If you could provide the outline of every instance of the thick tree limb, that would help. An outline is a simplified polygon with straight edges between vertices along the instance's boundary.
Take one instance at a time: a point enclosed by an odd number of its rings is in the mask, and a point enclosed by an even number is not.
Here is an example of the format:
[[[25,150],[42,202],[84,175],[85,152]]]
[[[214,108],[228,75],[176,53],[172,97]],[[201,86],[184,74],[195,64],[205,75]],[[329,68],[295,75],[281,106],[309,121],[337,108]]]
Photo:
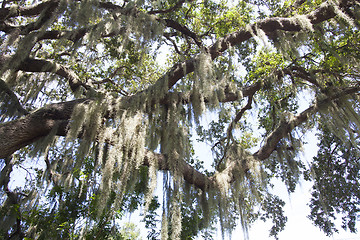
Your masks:
[[[38,37],[37,41],[39,41],[49,39],[55,40],[56,39],[67,39],[67,40],[75,42],[82,38],[86,33],[90,31],[88,28],[79,28],[81,29],[77,29],[70,31],[62,30],[53,30],[41,32]],[[29,28],[27,25],[23,26],[15,26],[0,22],[0,31],[9,34],[15,31],[16,31],[21,35],[25,35],[29,33]],[[35,29],[30,29],[33,30]]]
[[[206,189],[214,188],[216,185],[214,178],[209,177],[195,169],[183,160],[180,160],[181,166],[179,166],[179,170],[183,176],[185,181],[204,191],[208,190]],[[155,159],[157,163],[159,170],[166,170],[164,171],[170,170],[169,166],[167,164],[168,160],[166,155],[152,152],[151,151],[147,151],[144,160],[143,164],[146,166],[150,166],[151,159]]]
[[[82,83],[78,77],[73,71],[66,67],[51,61],[46,60],[42,59],[34,59],[28,58],[20,64],[18,68],[18,70],[20,70],[28,72],[51,72],[63,77],[68,80],[69,84],[70,87],[73,92],[76,92],[79,88],[81,86],[88,88],[84,83]]]
[[[34,31],[39,29],[43,27],[51,21],[56,14],[55,13],[60,1],[58,0],[52,0],[40,4],[28,7],[20,7],[16,6],[8,8],[0,8],[0,26],[0,30],[8,33],[15,30],[20,30],[20,34],[23,35],[29,34],[31,32],[36,35]],[[25,16],[33,16],[33,14],[38,15],[38,17],[36,21],[28,23],[28,24],[20,26],[12,26],[5,23],[4,19],[11,17],[15,17],[24,15]],[[1,13],[3,9],[3,16]]]
[[[60,124],[65,124],[70,120],[72,112],[76,105],[86,102],[90,105],[93,100],[91,99],[80,99],[72,101],[51,104],[39,109],[23,118],[1,124],[0,125],[0,159],[10,155],[15,151],[27,145],[48,134],[56,127]],[[260,88],[261,84],[256,84],[244,88],[243,94],[229,92],[225,93],[225,98],[221,100],[223,102],[234,101]],[[174,99],[174,94],[176,94],[179,100],[183,104],[191,103],[191,94],[173,93],[168,94],[167,98],[160,100],[160,104],[170,104],[170,99]],[[127,99],[131,99],[131,95],[130,97],[123,97],[124,101],[123,102],[124,108],[129,104]],[[67,128],[58,129],[61,136],[66,135],[66,134],[61,135]],[[7,141],[7,138],[18,138],[17,140],[11,141]],[[106,117],[110,118],[113,116],[109,115]],[[44,125],[43,129],[40,128]]]
[[[88,33],[99,28],[103,28],[103,25],[97,24],[90,27],[85,27],[77,29],[71,30],[53,30],[45,31],[41,32],[37,38],[37,41],[46,40],[50,40],[65,39],[71,41],[75,43],[84,37]],[[0,30],[6,33],[10,33],[14,31],[18,31],[20,35],[24,35],[28,34],[29,30],[26,26],[12,26],[4,23],[0,23]],[[121,27],[118,29],[103,33],[99,36],[102,38],[111,37],[123,34],[127,28]]]
[[[22,118],[2,124],[0,124],[0,158],[4,158],[11,155],[15,151],[36,141],[49,134],[53,131],[56,131],[56,134],[62,136],[66,136],[67,127],[73,110],[76,105],[82,103],[87,103],[91,104],[92,100],[90,99],[81,99],[67,102],[51,104],[32,113]],[[214,178],[210,178],[196,170],[184,161],[180,159],[181,165],[180,170],[184,177],[185,181],[200,189],[204,190],[215,187],[215,182]],[[166,156],[148,151],[144,160],[144,165],[149,165],[149,158],[156,158],[160,170],[169,170],[169,166],[167,164]],[[223,101],[232,101],[254,92],[256,89],[260,89],[261,84],[255,84],[244,89],[242,94],[227,92]],[[180,93],[169,93],[169,98],[173,100],[172,94],[178,94],[178,95],[184,104],[191,102],[191,97]],[[162,102],[165,104],[168,102],[164,99]]]
[[[278,31],[297,32],[307,28],[299,21],[299,17],[284,18],[274,17],[262,20],[254,24],[249,25],[245,28],[239,30],[217,40],[213,45],[208,48],[212,59],[216,58],[229,48],[233,46],[238,45],[252,38],[258,29],[264,31],[268,36],[272,36]],[[174,65],[163,77],[158,80],[158,86],[167,83],[168,89],[170,89],[182,78],[195,70],[195,65],[198,60],[198,56],[194,58],[178,64]],[[324,3],[316,10],[308,14],[300,17],[303,19],[308,19],[311,24],[317,24],[335,17],[336,13],[333,6],[328,3]],[[339,7],[345,6],[348,1],[342,0]]]
[[[30,144],[47,135],[51,132],[59,128],[59,131],[63,131],[66,127],[71,117],[72,111],[77,104],[89,101],[88,99],[81,99],[67,102],[51,104],[36,111],[22,118],[0,124],[0,158],[4,158],[10,156],[14,152],[19,149]],[[58,132],[59,136],[65,134],[62,132]]]
[[[8,62],[11,58],[7,56],[0,56],[0,69],[7,68],[7,69],[20,70],[26,72],[47,72],[54,73],[68,80],[70,88],[74,93],[78,90],[81,85],[87,89],[88,89],[88,86],[81,82],[77,75],[70,69],[66,67],[56,63],[49,60],[28,58],[15,65],[8,64]]]
[[[171,19],[163,19],[163,22],[164,20],[166,26],[172,28],[193,39],[198,46],[199,47],[201,48],[202,46],[202,44],[198,36],[193,32],[185,26]]]
[[[4,8],[0,8],[0,21],[2,21],[9,18],[21,16],[26,17],[30,17],[40,15],[45,9],[50,8],[56,7],[59,3],[61,1],[57,0],[50,0],[48,1],[44,1],[40,3],[35,5],[27,6],[23,7],[15,5],[10,7]]]
[[[324,99],[311,106],[298,115],[286,121],[284,121],[269,135],[265,141],[265,143],[253,156],[259,160],[263,160],[269,157],[271,153],[275,150],[278,142],[295,128],[304,122],[308,120],[308,118],[319,110],[319,108],[323,108],[330,104],[334,100],[349,96],[350,95],[356,93],[360,91],[360,86],[358,85],[356,86],[347,88]]]
[[[71,117],[72,111],[77,104],[84,103],[91,104],[92,99],[81,99],[62,103],[51,104],[32,113],[23,118],[8,122],[0,125],[0,158],[4,158],[9,156],[15,151],[29,144],[30,144],[54,131],[61,136],[66,136],[67,126]],[[298,115],[288,120],[283,122],[269,135],[264,144],[253,156],[255,159],[262,160],[267,159],[275,149],[278,142],[296,127],[308,120],[309,117],[317,112],[319,108],[324,108],[332,101],[356,93],[360,91],[360,85],[347,88],[320,101],[316,104],[310,107]],[[185,180],[201,189],[205,190],[216,186],[216,176],[209,177],[197,171],[185,162],[183,162],[182,171]],[[236,176],[239,170],[247,171],[251,163],[246,159],[239,162],[230,162],[225,170],[218,174],[229,174],[229,176]],[[154,157],[158,160],[159,166],[161,170],[169,170],[166,164],[166,157],[160,154],[150,153],[144,160],[145,165],[149,165],[149,157]],[[228,179],[233,182],[233,177]]]
[[[0,124],[0,158],[4,158],[11,155],[15,151],[27,145],[32,143],[49,134],[53,131],[56,131],[56,134],[60,136],[66,136],[67,128],[72,112],[76,105],[83,103],[90,103],[93,101],[89,99],[82,99],[60,103],[52,104],[38,110],[22,118],[2,124]],[[186,162],[182,161],[181,171],[185,180],[191,184],[193,184],[197,187],[204,190],[214,183],[203,174],[193,168]],[[150,158],[155,158],[158,164],[160,170],[169,170],[169,166],[167,164],[166,156],[148,151],[144,159],[144,165],[150,166]]]
[[[287,121],[283,121],[267,138],[264,145],[253,155],[256,159],[261,160],[267,159],[276,148],[276,146],[280,140],[293,130],[294,128],[298,126],[302,123],[308,120],[309,116],[310,116],[316,112],[318,106],[314,105],[313,105],[298,115],[294,117]]]

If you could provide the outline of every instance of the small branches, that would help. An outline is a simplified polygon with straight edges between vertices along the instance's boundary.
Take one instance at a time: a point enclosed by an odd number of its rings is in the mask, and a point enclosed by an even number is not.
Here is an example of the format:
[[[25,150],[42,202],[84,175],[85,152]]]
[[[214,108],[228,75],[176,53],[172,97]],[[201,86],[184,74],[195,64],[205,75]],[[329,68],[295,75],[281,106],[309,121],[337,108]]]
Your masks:
[[[292,65],[294,66],[289,66],[288,68],[281,70],[284,74],[289,74],[287,75],[299,77],[304,80],[312,84],[320,89],[321,89],[321,85],[319,84],[314,76],[315,75],[308,72],[302,67],[298,65]]]
[[[164,34],[164,36],[169,42],[170,40],[170,42],[174,48],[175,52],[180,55],[182,55],[182,54],[179,49],[175,41],[171,39],[171,38],[168,34]]]
[[[229,125],[227,131],[226,141],[226,145],[224,149],[224,153],[222,158],[219,161],[216,168],[218,169],[221,165],[226,157],[227,157],[227,153],[229,149],[230,145],[230,143],[234,140],[233,137],[232,133],[235,126],[241,119],[244,114],[246,111],[247,110],[251,109],[252,102],[255,91],[253,94],[248,96],[248,101],[246,105],[237,113],[235,117]],[[220,144],[220,142],[219,142],[214,145],[219,144]],[[222,139],[223,142],[226,139]]]
[[[0,218],[0,229],[6,233],[10,230],[14,223],[15,227],[9,237],[20,238],[25,237],[21,229],[21,215],[20,211],[14,211],[13,207],[20,204],[21,200],[21,196],[25,194],[10,190],[8,185],[10,180],[10,175],[13,169],[14,162],[14,158],[8,156],[5,160],[5,165],[0,173],[0,186],[6,194],[7,198],[3,203],[2,210],[2,216],[10,215],[12,218],[4,217]]]
[[[166,26],[174,29],[180,32],[186,36],[189,37],[194,40],[196,44],[197,44],[200,49],[201,47],[202,49],[203,45],[200,40],[198,36],[193,32],[185,26],[184,26],[177,22],[171,19],[163,19],[163,22],[164,20]]]
[[[104,79],[99,81],[91,81],[92,86],[94,84],[101,85],[99,84],[110,83],[114,86],[116,86],[116,89],[112,90],[113,91],[117,92],[124,96],[129,96],[129,93],[117,85],[114,81],[109,78]]]
[[[232,122],[229,126],[227,130],[227,133],[230,137],[231,139],[232,131],[234,127],[240,120],[244,114],[246,110],[248,110],[252,108],[251,105],[252,105],[253,95],[255,94],[248,96],[248,101],[246,105],[238,112]]]
[[[19,101],[18,97],[16,95],[7,85],[4,81],[0,79],[0,100],[3,104],[1,114],[10,117],[14,114],[17,115],[27,115],[29,112],[25,109],[24,108]],[[4,120],[1,117],[0,120]]]

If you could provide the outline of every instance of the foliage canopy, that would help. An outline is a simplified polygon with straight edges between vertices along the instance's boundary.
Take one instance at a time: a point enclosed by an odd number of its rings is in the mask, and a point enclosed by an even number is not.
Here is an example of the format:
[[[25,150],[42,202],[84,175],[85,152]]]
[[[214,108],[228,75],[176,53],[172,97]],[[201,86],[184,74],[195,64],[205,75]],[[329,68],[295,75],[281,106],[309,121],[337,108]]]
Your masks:
[[[5,239],[137,239],[138,233],[132,224],[121,226],[120,220],[125,213],[141,209],[149,239],[192,239],[199,235],[210,240],[214,228],[219,222],[223,233],[230,233],[239,221],[246,235],[248,227],[257,219],[273,221],[270,235],[275,237],[285,226],[287,219],[282,208],[285,203],[273,191],[273,179],[279,179],[285,183],[289,192],[294,192],[301,178],[313,182],[309,218],[329,236],[338,230],[335,220],[338,213],[342,214],[342,228],[355,232],[360,200],[359,183],[360,177],[358,137],[360,124],[359,109],[359,67],[360,59],[359,2],[355,0],[306,1],[302,0],[240,1],[213,0],[125,1],[63,0],[31,1],[3,1],[0,11],[0,161],[2,168],[0,178],[0,236]],[[319,145],[318,155],[309,163],[300,156],[307,131],[318,131]],[[209,144],[214,159],[200,159],[196,142]],[[161,185],[163,190],[155,192],[156,187]],[[209,122],[203,120],[210,116]]]

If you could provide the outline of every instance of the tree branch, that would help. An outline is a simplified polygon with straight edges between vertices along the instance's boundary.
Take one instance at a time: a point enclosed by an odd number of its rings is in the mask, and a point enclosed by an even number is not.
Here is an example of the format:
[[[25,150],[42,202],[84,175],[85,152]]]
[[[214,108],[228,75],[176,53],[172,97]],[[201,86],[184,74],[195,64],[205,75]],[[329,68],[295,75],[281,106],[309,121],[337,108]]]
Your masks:
[[[89,99],[81,99],[67,102],[51,104],[36,111],[28,115],[23,118],[0,124],[0,158],[4,158],[9,156],[15,151],[25,146],[34,142],[55,130],[57,135],[62,136],[66,136],[67,128],[73,110],[76,105],[81,103],[90,105],[93,100]],[[309,117],[317,112],[321,108],[327,107],[331,101],[342,98],[360,91],[360,86],[356,85],[342,90],[337,93],[318,102],[301,113],[297,116],[283,122],[269,135],[264,144],[253,156],[256,160],[263,160],[269,157],[271,153],[275,150],[277,143],[291,131],[296,127],[308,120]],[[216,175],[209,177],[201,173],[193,168],[185,162],[183,162],[181,171],[186,181],[204,190],[218,186],[216,178],[219,174],[228,174],[231,183],[239,170],[248,171],[251,164],[247,158],[243,158],[236,162],[229,162],[224,170]],[[149,161],[150,157],[156,158],[159,164],[159,170],[170,170],[166,163],[166,156],[159,154],[149,152],[144,160],[144,165],[150,165]]]
[[[12,153],[21,148],[38,140],[54,131],[60,136],[66,136],[68,124],[70,120],[72,112],[76,105],[83,103],[90,104],[94,100],[88,99],[81,99],[77,100],[53,104],[46,106],[20,119],[14,120],[0,125],[0,150],[0,158],[4,158],[11,155]],[[204,191],[215,186],[215,179],[207,176],[193,168],[183,160],[178,160],[181,164],[180,168],[184,178],[187,182]],[[168,156],[148,151],[144,159],[144,165],[150,166],[150,158],[155,158],[158,164],[160,170],[169,170],[169,166],[167,164],[167,157]],[[192,96],[180,93],[169,93],[168,99],[173,99],[172,94],[178,94],[183,104],[190,103]],[[243,94],[238,94],[227,91],[223,101],[232,101],[241,98]],[[244,96],[250,93],[254,93],[255,89],[259,89],[261,85],[259,84],[254,84],[254,85],[244,88],[243,92]],[[166,104],[168,101],[164,99],[161,104]]]
[[[52,104],[42,108],[30,114],[23,118],[8,122],[0,125],[0,158],[5,158],[11,155],[15,151],[27,145],[32,143],[49,134],[55,130],[57,135],[62,136],[66,136],[67,128],[72,112],[76,105],[81,104],[89,104],[93,101],[90,99],[82,99],[60,103]],[[181,170],[185,180],[199,188],[204,190],[213,184],[212,180],[192,167],[184,161],[180,159],[181,165],[182,163]],[[167,164],[167,156],[149,151],[147,151],[143,164],[149,167],[150,159],[156,159],[160,170],[169,170],[169,166]]]
[[[7,115],[9,117],[13,115],[13,114],[18,115],[27,115],[28,113],[29,112],[25,109],[23,107],[20,103],[18,98],[15,94],[1,78],[0,81],[0,102],[3,102],[4,106],[2,108],[1,114]],[[1,117],[0,120],[1,122]]]
[[[19,70],[27,72],[45,72],[54,73],[68,80],[71,91],[76,92],[82,85],[86,89],[90,89],[86,84],[81,82],[77,75],[70,69],[66,67],[48,60],[27,58],[19,63],[15,65],[9,63],[12,57],[6,56],[0,56],[0,69],[8,69]]]
[[[23,118],[16,120],[0,124],[0,150],[0,159],[10,155],[15,151],[25,146],[50,133],[54,127],[62,126],[66,125],[68,121],[70,121],[72,111],[77,104],[84,103],[91,104],[92,99],[80,99],[72,101],[51,104],[39,109]],[[233,93],[229,91],[225,92],[225,96],[224,99],[220,99],[221,102],[226,102],[238,100],[242,97],[254,92],[256,89],[260,89],[261,84],[255,84],[248,87],[245,87],[242,92],[244,94]],[[187,104],[191,102],[191,95],[177,92],[171,92],[163,99],[159,101],[160,104],[165,105],[170,104],[170,100],[174,99],[174,93],[180,104]],[[130,100],[135,96],[130,96],[128,97],[123,97],[123,107],[126,108],[129,104]],[[58,129],[58,133],[62,136],[67,134],[64,133],[66,127]],[[7,138],[19,138],[15,141],[7,141]],[[113,115],[107,115],[106,118],[111,118]]]
[[[214,178],[209,177],[195,169],[183,160],[180,160],[181,165],[179,166],[179,170],[182,174],[186,182],[193,185],[198,188],[204,191],[215,187],[216,185]],[[159,170],[163,170],[167,171],[171,169],[169,167],[167,164],[168,160],[166,155],[152,152],[147,150],[146,153],[144,160],[143,165],[148,166],[150,166],[151,159],[155,159],[157,163],[158,167]]]
[[[360,91],[360,83],[355,86],[346,88],[336,93],[331,96],[319,101],[302,112],[298,115],[292,118],[287,121],[283,121],[267,138],[264,145],[256,152],[252,156],[248,153],[244,153],[236,159],[227,162],[224,171],[218,172],[213,176],[208,178],[216,183],[211,186],[221,186],[221,181],[226,180],[225,184],[229,184],[235,181],[239,174],[243,174],[250,170],[252,165],[254,161],[261,161],[267,159],[276,148],[276,146],[280,140],[293,130],[296,127],[307,121],[309,117],[317,113],[319,109],[324,109],[331,105],[332,101],[347,97]]]
[[[298,17],[285,18],[275,17],[265,19],[253,24],[251,24],[246,27],[217,40],[213,45],[208,48],[212,59],[216,58],[229,48],[242,43],[253,37],[254,30],[259,29],[265,32],[269,36],[271,36],[279,30],[291,32],[297,32],[305,29],[301,22],[298,20]],[[195,65],[198,60],[198,56],[181,63],[176,64],[165,74],[158,80],[156,86],[164,86],[167,82],[168,89],[170,89],[182,78],[195,70]],[[330,19],[336,16],[334,8],[330,3],[324,3],[316,10],[306,15],[302,16],[302,18],[308,19],[311,24],[317,24]],[[346,5],[347,1],[343,0],[340,4],[341,6]]]
[[[286,121],[284,121],[269,135],[265,141],[265,143],[257,152],[252,155],[259,160],[263,160],[269,157],[276,148],[277,143],[284,137],[289,133],[296,127],[308,120],[309,117],[315,113],[321,108],[327,107],[332,101],[346,97],[349,95],[356,93],[360,91],[360,86],[358,83],[356,86],[347,88],[324,99],[316,103],[308,108],[298,115]]]
[[[89,99],[82,99],[61,103],[51,104],[27,115],[25,117],[8,122],[0,124],[0,158],[4,158],[10,156],[14,152],[19,149],[30,144],[47,135],[52,131],[59,127],[58,135],[64,135],[63,131],[66,127],[71,117],[72,111],[77,104],[89,102]]]
[[[303,67],[296,65],[294,65],[282,70],[282,74],[284,73],[289,75],[291,76],[295,76],[299,77],[312,84],[320,89],[321,89],[321,87],[320,85],[312,75],[306,71]]]
[[[202,44],[197,35],[185,26],[171,19],[163,19],[163,22],[164,20],[166,26],[174,29],[180,32],[186,36],[192,38],[198,46],[198,47],[202,48]],[[159,19],[160,21],[162,20],[160,19]]]
[[[24,7],[17,6],[17,5],[5,8],[0,8],[0,21],[2,21],[9,18],[21,16],[25,17],[29,17],[36,16],[42,13],[45,9],[55,7],[59,4],[60,0],[51,0],[47,1],[44,1],[38,4]]]
[[[253,95],[249,95],[251,96],[248,96],[248,101],[246,105],[238,112],[233,120],[229,126],[227,130],[228,137],[232,135],[232,131],[235,125],[239,122],[246,110],[248,110],[252,108],[251,105],[252,105]]]

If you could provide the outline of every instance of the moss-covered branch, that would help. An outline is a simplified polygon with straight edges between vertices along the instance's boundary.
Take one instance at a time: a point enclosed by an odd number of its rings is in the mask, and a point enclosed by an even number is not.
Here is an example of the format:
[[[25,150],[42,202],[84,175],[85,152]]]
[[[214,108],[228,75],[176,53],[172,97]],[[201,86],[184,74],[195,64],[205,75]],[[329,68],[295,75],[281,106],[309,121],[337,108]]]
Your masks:
[[[72,101],[54,104],[49,105],[34,112],[22,118],[2,124],[0,124],[0,149],[3,149],[0,153],[0,158],[4,158],[9,156],[15,151],[27,145],[32,143],[56,130],[56,134],[62,136],[66,135],[67,128],[72,112],[76,105],[83,103],[91,104],[93,100],[89,99],[81,99]],[[254,160],[263,160],[269,157],[276,148],[277,143],[296,127],[305,122],[320,109],[322,109],[327,106],[333,101],[350,95],[360,91],[360,86],[356,86],[346,88],[322,100],[311,106],[298,115],[282,122],[267,138],[264,145],[255,153],[253,154]],[[208,177],[193,168],[182,160],[182,167],[180,168],[185,180],[203,190],[217,186],[216,181],[216,176],[221,175],[228,174],[230,183],[235,177],[240,168],[244,171],[248,170],[251,163],[247,159],[240,161],[241,165],[239,168],[239,163],[232,162],[228,163],[227,168],[213,177]],[[144,165],[149,165],[149,158],[156,158],[160,170],[169,170],[165,155],[149,152],[144,159]]]
[[[20,16],[25,17],[31,17],[40,15],[43,11],[49,8],[52,8],[57,7],[60,1],[58,0],[50,0],[48,1],[42,1],[41,3],[28,6],[23,6],[13,5],[9,7],[1,8],[0,9],[0,21],[11,18]]]
[[[86,88],[90,88],[83,83],[82,83],[76,74],[70,69],[66,67],[49,60],[39,59],[27,58],[15,65],[9,64],[11,57],[5,56],[0,56],[0,69],[9,68],[7,69],[20,70],[26,72],[47,72],[54,73],[68,80],[69,85],[73,92],[75,92],[79,89],[80,85]]]

